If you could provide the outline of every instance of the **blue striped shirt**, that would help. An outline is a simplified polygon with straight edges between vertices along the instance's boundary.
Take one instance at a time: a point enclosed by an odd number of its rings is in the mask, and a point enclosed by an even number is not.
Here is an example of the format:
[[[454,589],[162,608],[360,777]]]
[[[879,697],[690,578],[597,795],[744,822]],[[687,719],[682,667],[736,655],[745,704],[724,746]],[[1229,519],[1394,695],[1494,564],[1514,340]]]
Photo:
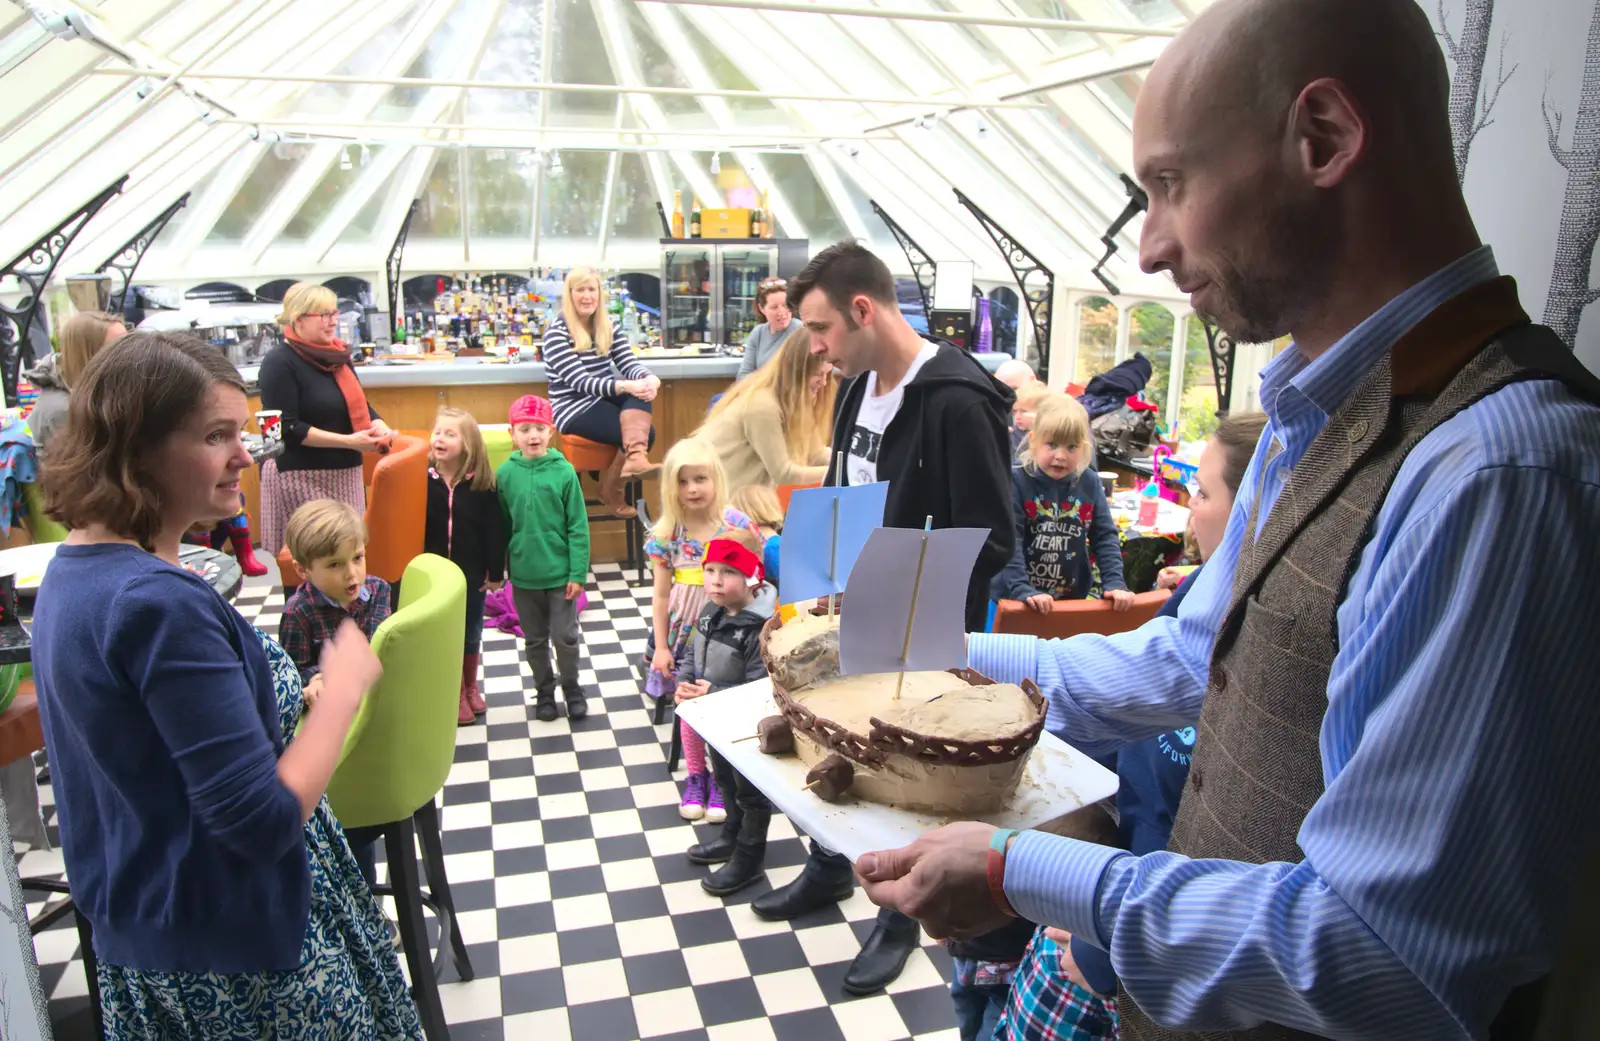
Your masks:
[[[1129,992],[1156,1021],[1178,1028],[1240,1029],[1268,1020],[1335,1038],[1481,1038],[1511,989],[1550,970],[1584,860],[1600,837],[1600,714],[1594,692],[1600,657],[1591,607],[1600,584],[1600,413],[1552,381],[1527,381],[1503,388],[1441,425],[1412,452],[1397,474],[1337,613],[1338,652],[1331,669],[1320,743],[1325,789],[1298,832],[1301,864],[1191,860],[1163,850],[1142,857],[1030,831],[1017,839],[1008,857],[1005,893],[1017,912],[1105,947]],[[1264,523],[1288,475],[1333,411],[1402,335],[1445,300],[1498,274],[1486,247],[1452,264],[1396,298],[1313,362],[1287,350],[1264,369],[1261,396],[1270,421],[1246,474],[1223,540],[1174,619],[1158,619],[1129,634],[1044,642],[1020,636],[971,636],[971,667],[1003,682],[1033,676],[1048,693],[1050,729],[1095,754],[1198,718],[1214,638],[1227,605],[1249,510],[1260,489]],[[1273,437],[1284,451],[1265,463]]]
[[[593,350],[581,354],[574,350],[570,332],[563,318],[557,317],[546,331],[542,343],[542,356],[547,369],[548,390],[557,428],[564,431],[571,420],[585,411],[599,399],[618,396],[616,384],[621,380],[642,380],[652,374],[633,354],[625,335],[614,325],[610,352],[604,356]]]

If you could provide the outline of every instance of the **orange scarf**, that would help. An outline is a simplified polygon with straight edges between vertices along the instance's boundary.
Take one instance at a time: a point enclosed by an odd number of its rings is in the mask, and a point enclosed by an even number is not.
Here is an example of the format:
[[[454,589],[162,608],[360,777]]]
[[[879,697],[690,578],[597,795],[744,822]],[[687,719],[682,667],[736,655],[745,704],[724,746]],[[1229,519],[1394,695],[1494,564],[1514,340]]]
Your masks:
[[[329,346],[317,346],[309,344],[285,332],[285,342],[299,357],[322,371],[332,374],[347,406],[353,434],[371,427],[370,409],[362,387],[350,364],[348,345],[337,339],[332,340]]]

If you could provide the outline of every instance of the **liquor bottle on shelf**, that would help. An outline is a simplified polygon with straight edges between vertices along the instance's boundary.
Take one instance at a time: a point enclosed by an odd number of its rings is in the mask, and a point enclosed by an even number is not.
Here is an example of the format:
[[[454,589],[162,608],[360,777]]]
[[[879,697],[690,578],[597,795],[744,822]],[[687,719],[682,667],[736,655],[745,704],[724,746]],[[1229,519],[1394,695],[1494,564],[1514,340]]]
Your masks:
[[[762,234],[757,237],[774,238],[775,231],[774,222],[768,199],[768,192],[763,190],[760,196],[759,207],[763,215],[762,226]]]
[[[762,226],[763,214],[759,205],[753,209],[751,217],[750,234],[752,238],[762,238]]]
[[[682,202],[682,191],[677,189],[674,193],[674,202],[671,220],[671,234],[673,238],[680,239],[684,238],[685,224],[685,217]]]
[[[697,196],[694,198],[692,211],[690,219],[690,238],[697,239],[701,237],[701,213],[700,204]]]

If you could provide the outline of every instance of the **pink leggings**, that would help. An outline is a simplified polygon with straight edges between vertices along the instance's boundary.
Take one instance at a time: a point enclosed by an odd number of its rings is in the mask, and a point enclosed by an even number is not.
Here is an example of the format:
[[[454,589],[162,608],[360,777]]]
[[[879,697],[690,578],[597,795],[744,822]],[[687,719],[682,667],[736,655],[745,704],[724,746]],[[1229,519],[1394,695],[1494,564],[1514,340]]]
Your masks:
[[[680,721],[681,739],[686,769],[689,775],[707,772],[706,753],[706,745],[704,739],[699,735],[686,723]]]

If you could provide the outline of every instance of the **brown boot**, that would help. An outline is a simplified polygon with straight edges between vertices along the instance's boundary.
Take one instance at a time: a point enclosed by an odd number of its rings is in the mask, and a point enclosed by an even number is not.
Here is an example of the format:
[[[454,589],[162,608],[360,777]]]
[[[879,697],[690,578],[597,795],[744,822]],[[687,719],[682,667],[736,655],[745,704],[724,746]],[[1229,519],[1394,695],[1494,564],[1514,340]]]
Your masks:
[[[627,519],[637,516],[637,510],[632,506],[627,504],[624,498],[622,472],[626,457],[620,449],[614,456],[610,465],[598,475],[599,495],[603,508],[615,516]]]
[[[464,684],[459,694],[458,713],[458,726],[465,726],[474,724],[477,718],[468,699],[467,691]]]
[[[650,463],[647,455],[652,422],[651,413],[637,409],[625,409],[620,413],[621,447],[626,457],[620,472],[621,478],[628,479],[653,475],[659,471],[659,464]]]
[[[478,673],[481,657],[480,653],[464,655],[462,683],[466,693],[467,703],[475,715],[483,715],[488,707],[478,688]]]

